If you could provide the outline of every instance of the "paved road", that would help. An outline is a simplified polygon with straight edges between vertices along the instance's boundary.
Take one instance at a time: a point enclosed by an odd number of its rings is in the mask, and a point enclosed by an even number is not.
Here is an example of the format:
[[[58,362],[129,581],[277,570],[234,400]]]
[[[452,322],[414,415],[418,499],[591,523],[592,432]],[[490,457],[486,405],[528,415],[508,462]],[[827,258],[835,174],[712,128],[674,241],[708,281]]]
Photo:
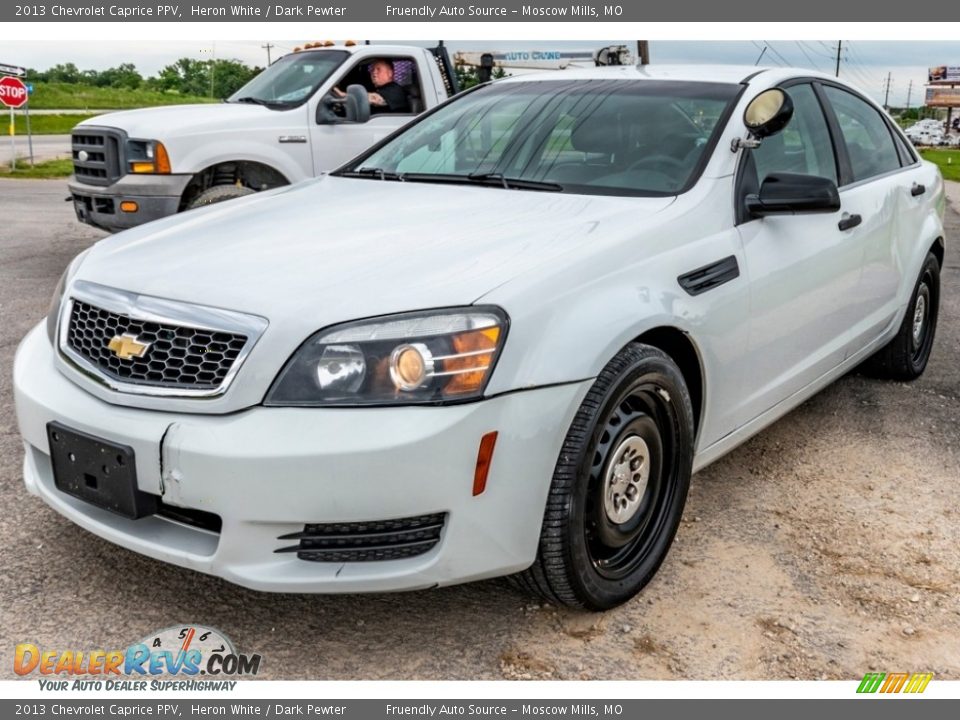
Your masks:
[[[38,162],[45,160],[70,157],[70,135],[36,135],[32,137],[34,160]],[[28,136],[18,136],[14,138],[15,151],[18,162],[29,157],[29,151]],[[0,139],[0,165],[8,165],[12,154],[10,135],[2,135]]]
[[[10,367],[17,342],[45,313],[55,282],[70,258],[102,234],[74,222],[63,181],[0,181],[0,480],[0,649],[30,640],[50,649],[121,648],[157,629],[188,621],[221,628],[242,651],[262,653],[265,677],[276,679],[490,679],[513,678],[616,679],[719,679],[858,678],[868,671],[932,671],[940,678],[960,679],[960,515],[956,501],[960,464],[960,262],[952,248],[944,274],[944,300],[937,342],[927,375],[913,384],[887,383],[851,374],[722,460],[696,475],[677,543],[657,578],[637,600],[604,615],[585,615],[539,605],[498,581],[410,594],[335,597],[261,594],[136,555],[91,536],[24,492],[20,475],[21,447],[12,412]],[[948,213],[948,236],[960,238],[960,215]],[[8,661],[0,666],[0,678],[13,676]]]

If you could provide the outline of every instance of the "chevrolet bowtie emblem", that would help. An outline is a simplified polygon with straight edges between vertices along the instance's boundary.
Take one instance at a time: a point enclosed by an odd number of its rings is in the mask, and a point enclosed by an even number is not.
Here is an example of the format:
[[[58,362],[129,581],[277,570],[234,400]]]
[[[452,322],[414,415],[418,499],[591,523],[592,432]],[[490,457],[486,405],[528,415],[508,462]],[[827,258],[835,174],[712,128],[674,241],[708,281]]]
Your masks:
[[[119,358],[123,360],[128,360],[132,358],[142,358],[152,343],[142,343],[138,341],[137,336],[126,333],[121,335],[115,336],[111,339],[108,345],[108,349],[114,353]]]

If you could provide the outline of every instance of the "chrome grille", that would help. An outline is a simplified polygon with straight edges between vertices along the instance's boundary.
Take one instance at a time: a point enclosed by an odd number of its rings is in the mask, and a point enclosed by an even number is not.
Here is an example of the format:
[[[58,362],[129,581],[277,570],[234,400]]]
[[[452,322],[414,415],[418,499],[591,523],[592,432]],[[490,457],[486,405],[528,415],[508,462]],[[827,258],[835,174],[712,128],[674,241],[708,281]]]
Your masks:
[[[346,523],[307,524],[302,532],[280,536],[278,540],[298,540],[300,544],[276,549],[277,553],[296,553],[299,559],[317,562],[360,562],[394,560],[418,556],[427,552],[438,544],[446,518],[446,512],[428,515],[381,521]]]
[[[80,182],[93,185],[109,185],[123,175],[122,152],[124,136],[120,131],[107,128],[76,128],[72,135],[72,154],[75,178]]]
[[[143,320],[103,309],[86,302],[75,300],[69,318],[66,340],[69,347],[105,375],[121,382],[153,386],[197,390],[213,390],[220,387],[243,350],[248,338],[244,335]],[[124,334],[134,336],[137,342],[148,346],[142,357],[121,358],[108,347],[113,339]]]

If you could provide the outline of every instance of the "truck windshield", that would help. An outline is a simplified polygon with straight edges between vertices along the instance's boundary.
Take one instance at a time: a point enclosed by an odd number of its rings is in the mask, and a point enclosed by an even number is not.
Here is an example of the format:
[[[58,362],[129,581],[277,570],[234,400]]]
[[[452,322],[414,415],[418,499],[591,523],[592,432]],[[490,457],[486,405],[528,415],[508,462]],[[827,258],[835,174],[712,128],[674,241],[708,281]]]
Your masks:
[[[339,65],[343,63],[349,53],[344,51],[323,50],[288,54],[275,62],[228,98],[228,102],[240,102],[261,104],[269,106],[293,106],[301,104],[308,99]]]
[[[664,81],[606,80],[551,80],[495,83],[464,95],[424,118],[379,148],[355,161],[335,174],[381,180],[478,183],[509,188],[605,195],[674,195],[687,189],[695,180],[741,86],[732,84]]]

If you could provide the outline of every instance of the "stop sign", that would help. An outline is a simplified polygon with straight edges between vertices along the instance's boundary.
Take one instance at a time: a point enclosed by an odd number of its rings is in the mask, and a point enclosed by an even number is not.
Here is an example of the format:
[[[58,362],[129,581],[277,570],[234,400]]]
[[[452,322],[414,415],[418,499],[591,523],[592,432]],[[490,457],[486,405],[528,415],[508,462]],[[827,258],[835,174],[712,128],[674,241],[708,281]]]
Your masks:
[[[9,107],[14,108],[19,108],[27,102],[28,98],[28,93],[26,85],[18,78],[7,76],[0,78],[0,102]]]

